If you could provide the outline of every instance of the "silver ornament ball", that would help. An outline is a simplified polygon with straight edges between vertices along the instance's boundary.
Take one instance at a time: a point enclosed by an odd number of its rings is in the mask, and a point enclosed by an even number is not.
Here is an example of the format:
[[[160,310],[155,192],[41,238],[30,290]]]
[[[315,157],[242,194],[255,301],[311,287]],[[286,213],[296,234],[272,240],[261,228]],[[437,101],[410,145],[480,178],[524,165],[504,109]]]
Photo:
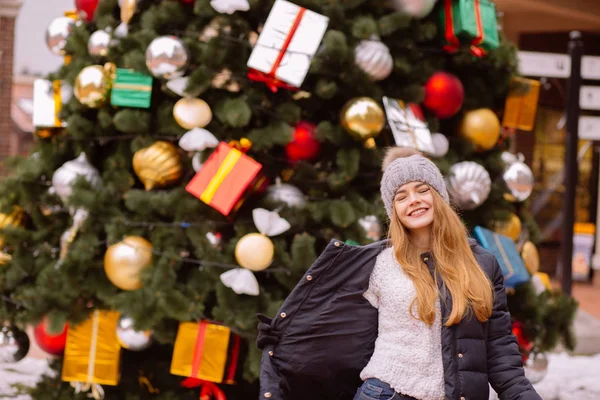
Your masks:
[[[275,184],[268,187],[265,196],[268,201],[286,204],[288,207],[302,209],[306,206],[306,195],[298,188],[290,184],[283,183],[278,179]]]
[[[147,349],[152,343],[152,331],[138,331],[134,329],[134,320],[130,317],[122,314],[118,321],[117,330],[117,337],[121,347],[131,351],[141,351]]]
[[[543,380],[543,379],[547,373],[548,367],[548,359],[545,353],[531,353],[524,364],[525,375],[529,381],[533,384],[537,383]]]
[[[534,185],[534,178],[532,170],[523,162],[524,158],[521,154],[513,158],[511,153],[503,152],[502,159],[506,162],[506,167],[503,174],[503,179],[510,193],[516,202],[521,202],[526,200],[532,193]]]
[[[67,39],[71,33],[72,29],[76,22],[72,18],[64,17],[58,17],[51,21],[46,30],[45,37],[46,44],[48,48],[54,55],[63,56],[66,54],[65,49]]]
[[[57,170],[55,172],[52,178],[52,187],[54,191],[61,199],[64,203],[68,203],[68,199],[72,194],[73,186],[78,178],[81,176],[94,187],[99,187],[102,182],[99,171],[94,166],[90,164],[86,157],[85,153],[82,152],[76,159],[69,161],[64,164]]]
[[[0,363],[15,363],[26,357],[30,347],[30,340],[26,333],[13,326],[2,326],[0,329]]]
[[[454,164],[451,168],[446,180],[448,192],[453,202],[460,208],[464,210],[471,210],[477,208],[487,200],[491,190],[491,179],[489,174],[483,166],[474,162],[466,161]]]
[[[103,30],[98,30],[93,33],[90,37],[88,41],[88,51],[91,56],[104,57],[108,55],[111,38],[111,34]]]
[[[391,73],[393,69],[393,59],[388,47],[376,37],[373,37],[369,40],[362,40],[355,49],[355,62],[372,80],[377,81],[387,78]]]
[[[372,215],[367,216],[363,217],[358,220],[359,225],[364,229],[366,238],[371,240],[376,241],[380,240],[383,234],[383,226],[380,220],[376,216]]]
[[[148,69],[155,77],[169,80],[175,78],[183,76],[188,60],[188,56],[187,51],[182,41],[175,37],[171,36],[162,36],[153,40],[148,47],[146,51],[146,64]]]
[[[430,14],[436,4],[437,0],[393,0],[393,4],[395,9],[400,12],[418,19],[423,18]]]

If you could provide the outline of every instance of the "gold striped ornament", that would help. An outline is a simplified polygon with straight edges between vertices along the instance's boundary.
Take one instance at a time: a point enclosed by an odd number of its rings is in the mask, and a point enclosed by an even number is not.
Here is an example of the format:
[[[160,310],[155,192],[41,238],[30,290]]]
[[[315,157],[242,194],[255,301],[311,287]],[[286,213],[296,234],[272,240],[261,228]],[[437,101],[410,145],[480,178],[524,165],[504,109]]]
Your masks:
[[[182,174],[182,166],[180,157],[177,149],[173,144],[163,141],[157,141],[152,145],[137,151],[133,157],[133,168],[135,173],[145,186],[145,190],[149,191],[155,188],[164,187],[177,182],[180,178]]]

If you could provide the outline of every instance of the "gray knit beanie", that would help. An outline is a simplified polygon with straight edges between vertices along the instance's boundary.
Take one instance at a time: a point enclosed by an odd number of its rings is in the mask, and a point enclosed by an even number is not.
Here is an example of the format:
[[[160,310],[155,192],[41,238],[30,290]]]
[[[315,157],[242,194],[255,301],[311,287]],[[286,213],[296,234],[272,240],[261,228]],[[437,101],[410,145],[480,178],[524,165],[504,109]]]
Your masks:
[[[390,220],[392,217],[393,201],[398,188],[407,183],[419,181],[426,183],[437,191],[445,201],[449,203],[449,197],[444,179],[440,171],[434,163],[415,150],[410,148],[394,147],[388,150],[383,162],[383,175],[380,186],[381,196]]]

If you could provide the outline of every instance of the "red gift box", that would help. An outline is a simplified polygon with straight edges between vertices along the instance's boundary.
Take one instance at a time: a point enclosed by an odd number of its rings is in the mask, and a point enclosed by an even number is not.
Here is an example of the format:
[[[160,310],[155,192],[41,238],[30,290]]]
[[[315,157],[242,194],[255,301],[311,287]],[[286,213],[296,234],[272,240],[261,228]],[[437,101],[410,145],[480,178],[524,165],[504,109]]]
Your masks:
[[[186,187],[187,191],[226,216],[238,210],[248,195],[264,186],[266,178],[261,175],[262,165],[237,149],[231,147],[222,141],[217,148]]]

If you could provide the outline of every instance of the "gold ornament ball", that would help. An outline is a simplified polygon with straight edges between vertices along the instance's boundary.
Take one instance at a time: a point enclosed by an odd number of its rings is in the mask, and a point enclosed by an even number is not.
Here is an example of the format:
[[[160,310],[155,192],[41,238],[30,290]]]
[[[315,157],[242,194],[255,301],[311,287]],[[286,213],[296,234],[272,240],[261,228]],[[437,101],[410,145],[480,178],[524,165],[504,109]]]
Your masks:
[[[365,141],[371,138],[375,138],[381,132],[385,125],[386,121],[384,112],[378,103],[372,99],[367,97],[362,97],[349,100],[342,109],[340,115],[341,124],[351,137],[357,140]]]
[[[267,236],[257,233],[252,233],[244,236],[237,243],[235,250],[235,256],[238,263],[241,266],[252,271],[261,271],[269,267],[273,260],[274,254],[274,246],[272,242]]]
[[[500,123],[498,118],[492,110],[488,109],[477,109],[465,113],[459,128],[460,135],[473,143],[478,151],[486,151],[492,149],[496,144],[500,135]]]
[[[144,238],[137,236],[126,236],[124,240],[109,247],[105,253],[104,264],[105,271],[108,278],[115,286],[121,289],[130,291],[140,289],[142,286],[140,275],[142,271],[151,265],[153,259],[152,250],[152,244]]]
[[[493,230],[497,233],[506,236],[510,238],[514,241],[518,240],[522,229],[521,222],[519,218],[516,214],[512,213],[508,221],[497,221],[494,225]]]
[[[74,94],[81,104],[91,108],[98,108],[103,106],[108,100],[111,87],[111,78],[109,72],[103,66],[97,65],[94,65],[83,68],[78,75],[75,82]]]
[[[539,270],[540,260],[538,251],[536,246],[532,242],[528,241],[524,245],[521,251],[521,255],[526,267],[531,275],[535,275]]]
[[[196,98],[181,98],[174,106],[173,111],[173,115],[177,123],[182,127],[189,130],[196,128],[203,128],[211,122],[212,118],[212,112],[210,107],[204,100]]]
[[[152,145],[137,151],[133,157],[133,168],[135,173],[145,186],[145,190],[149,191],[154,188],[167,186],[178,181],[182,174],[182,166],[180,157],[177,149],[173,144],[163,141],[157,141]]]
[[[24,213],[22,208],[16,205],[9,214],[0,213],[0,230],[8,226],[17,227],[24,227]],[[4,245],[4,238],[0,235],[0,247]]]

